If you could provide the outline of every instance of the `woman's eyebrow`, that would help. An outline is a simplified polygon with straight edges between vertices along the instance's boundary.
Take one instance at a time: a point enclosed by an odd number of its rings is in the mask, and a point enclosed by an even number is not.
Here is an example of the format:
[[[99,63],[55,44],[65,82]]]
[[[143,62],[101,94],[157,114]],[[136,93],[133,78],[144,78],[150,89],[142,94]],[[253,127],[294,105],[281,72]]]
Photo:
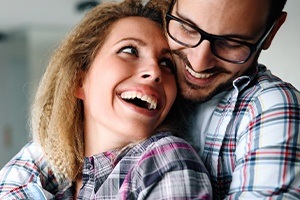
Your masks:
[[[115,43],[116,44],[121,43],[119,42],[129,41],[133,41],[137,43],[142,46],[146,46],[146,43],[142,40],[135,38],[130,37],[128,38],[123,38]]]
[[[142,46],[146,46],[147,45],[143,40],[136,38],[128,37],[130,38],[123,38],[117,42],[114,44],[116,44],[126,41],[133,41]],[[172,54],[172,52],[170,48],[163,48],[160,53],[163,54]]]

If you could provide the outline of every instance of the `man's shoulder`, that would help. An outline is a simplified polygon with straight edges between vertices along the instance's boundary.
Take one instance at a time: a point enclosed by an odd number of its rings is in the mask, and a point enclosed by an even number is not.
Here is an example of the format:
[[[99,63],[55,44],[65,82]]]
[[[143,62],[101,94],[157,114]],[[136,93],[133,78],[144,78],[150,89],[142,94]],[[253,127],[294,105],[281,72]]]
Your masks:
[[[41,146],[37,143],[32,141],[28,143],[22,148],[21,152],[23,152],[24,156],[33,157],[40,157],[43,153]]]
[[[285,99],[287,95],[288,96],[293,96],[294,101],[299,102],[300,100],[300,92],[291,84],[283,80],[277,76],[271,73],[272,72],[265,67],[260,65],[257,75],[251,82],[243,93],[242,92],[242,97],[246,96],[254,98],[260,98],[264,97],[268,98],[272,98],[279,99],[277,98]]]
[[[264,66],[259,66],[258,69],[257,77],[254,79],[256,84],[257,85],[262,86],[260,87],[268,89],[266,88],[276,87],[279,89],[296,90],[294,91],[299,93],[299,91],[291,84],[283,80],[279,77],[275,75],[268,69]]]
[[[251,81],[245,89],[241,92],[239,94],[237,98],[237,105],[244,108],[247,107],[255,110],[258,112],[262,112],[262,110],[279,107],[284,107],[288,106],[290,110],[291,109],[299,107],[300,103],[300,93],[293,85],[289,83],[284,81],[278,77],[272,74],[270,70],[263,68],[258,73]]]
[[[13,165],[17,163],[23,163],[24,167],[25,166],[24,162],[25,163],[39,164],[38,163],[44,162],[44,158],[42,149],[37,143],[33,142],[28,142],[28,143],[24,145],[20,151],[15,155],[7,165]]]

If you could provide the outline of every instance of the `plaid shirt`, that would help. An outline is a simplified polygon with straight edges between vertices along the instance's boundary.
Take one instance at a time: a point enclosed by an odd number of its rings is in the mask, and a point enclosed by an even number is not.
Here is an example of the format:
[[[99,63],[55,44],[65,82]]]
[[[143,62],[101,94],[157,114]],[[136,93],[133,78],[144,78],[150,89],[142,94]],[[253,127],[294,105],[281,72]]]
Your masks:
[[[22,148],[20,152],[5,165],[0,171],[0,200],[25,199],[29,199],[34,200],[39,199],[61,199],[59,198],[68,192],[70,196],[70,190],[72,183],[67,181],[57,180],[53,173],[46,161],[43,155],[42,150],[38,144],[31,142]]]
[[[223,95],[213,111],[211,118],[205,126],[196,130],[195,126],[189,130],[191,139],[187,138],[197,150],[201,149],[200,145],[201,141],[199,134],[205,139],[204,149],[199,153],[207,168],[210,174],[213,188],[213,193],[214,199],[296,199],[300,199],[300,137],[299,133],[300,127],[300,93],[294,87],[287,83],[272,75],[271,72],[262,65],[258,67],[258,74],[253,77],[241,77],[234,81],[234,88]],[[201,120],[201,117],[208,117],[208,107],[204,106],[192,116],[191,123],[196,123],[195,119]]]
[[[128,149],[115,158],[114,151],[102,153],[91,157],[85,158],[83,173],[83,186],[79,192],[78,199],[212,199],[211,195],[212,191],[207,171],[191,146],[181,139],[166,133],[162,133],[153,136],[146,140]],[[21,150],[0,172],[0,199],[33,199],[72,199],[72,188],[71,183],[66,181],[56,180],[43,157],[41,150],[36,144],[30,143]]]

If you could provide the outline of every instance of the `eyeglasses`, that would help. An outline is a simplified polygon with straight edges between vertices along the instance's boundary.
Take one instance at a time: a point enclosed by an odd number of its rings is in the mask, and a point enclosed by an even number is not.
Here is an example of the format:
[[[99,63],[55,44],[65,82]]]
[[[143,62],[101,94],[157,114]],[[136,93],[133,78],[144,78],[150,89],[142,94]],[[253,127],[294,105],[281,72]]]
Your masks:
[[[275,23],[267,29],[257,42],[254,44],[250,43],[227,37],[210,34],[197,27],[174,16],[169,14],[174,4],[174,0],[166,17],[167,27],[167,32],[170,37],[175,41],[181,45],[191,48],[198,46],[203,40],[208,40],[210,43],[211,50],[214,55],[220,59],[231,63],[240,64],[245,63],[252,55],[255,52],[262,46],[267,37],[271,31]]]

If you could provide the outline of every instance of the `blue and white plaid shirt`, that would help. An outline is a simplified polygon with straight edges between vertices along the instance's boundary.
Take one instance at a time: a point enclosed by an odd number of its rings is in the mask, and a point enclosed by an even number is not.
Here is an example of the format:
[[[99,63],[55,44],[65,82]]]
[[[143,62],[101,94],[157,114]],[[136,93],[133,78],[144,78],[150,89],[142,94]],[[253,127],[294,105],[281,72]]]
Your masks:
[[[210,174],[213,188],[213,193],[214,199],[290,199],[300,199],[300,93],[294,87],[274,76],[261,64],[258,68],[258,73],[253,77],[241,77],[234,81],[234,85],[233,89],[223,94],[213,108],[209,101],[205,104],[209,106],[199,105],[191,119],[191,124],[195,124],[190,129],[189,140],[198,151]],[[201,123],[201,119],[211,116],[208,122],[197,127],[197,123]]]

